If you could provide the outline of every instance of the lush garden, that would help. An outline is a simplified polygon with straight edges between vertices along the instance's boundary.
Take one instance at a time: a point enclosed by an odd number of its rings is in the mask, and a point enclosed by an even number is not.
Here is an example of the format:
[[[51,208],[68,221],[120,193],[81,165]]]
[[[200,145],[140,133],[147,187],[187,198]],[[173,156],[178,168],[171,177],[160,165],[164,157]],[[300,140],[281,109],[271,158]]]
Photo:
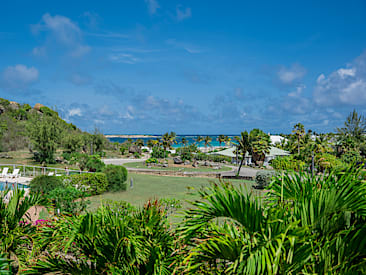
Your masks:
[[[246,190],[242,185],[225,182],[215,182],[201,189],[193,190],[196,196],[191,199],[190,207],[183,209],[182,221],[174,227],[170,225],[168,217],[169,205],[176,203],[172,200],[151,200],[139,207],[123,202],[106,201],[96,211],[57,215],[44,221],[29,222],[25,214],[31,206],[44,203],[45,196],[40,196],[40,192],[33,191],[25,198],[23,190],[15,190],[8,203],[4,203],[4,193],[0,200],[1,237],[0,242],[1,255],[0,266],[3,273],[17,272],[28,274],[60,273],[67,274],[265,274],[364,274],[366,270],[366,195],[365,176],[360,169],[350,167],[343,169],[333,169],[320,176],[312,176],[308,173],[283,173],[273,179],[264,195],[259,198]],[[52,192],[47,192],[51,202],[53,202]]]

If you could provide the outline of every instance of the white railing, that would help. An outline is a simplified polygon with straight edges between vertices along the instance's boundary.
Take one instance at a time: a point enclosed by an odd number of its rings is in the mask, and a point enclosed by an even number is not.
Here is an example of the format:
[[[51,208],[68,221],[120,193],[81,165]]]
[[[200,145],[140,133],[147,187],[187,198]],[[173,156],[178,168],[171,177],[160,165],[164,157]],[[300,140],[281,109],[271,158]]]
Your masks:
[[[36,166],[17,164],[0,164],[0,168],[7,167],[12,171],[15,169],[19,169],[20,171],[21,176],[28,177],[34,177],[40,175],[48,175],[53,173],[53,175],[66,175],[77,174],[88,173],[92,173],[94,172],[90,172],[78,170],[66,169],[51,167]]]

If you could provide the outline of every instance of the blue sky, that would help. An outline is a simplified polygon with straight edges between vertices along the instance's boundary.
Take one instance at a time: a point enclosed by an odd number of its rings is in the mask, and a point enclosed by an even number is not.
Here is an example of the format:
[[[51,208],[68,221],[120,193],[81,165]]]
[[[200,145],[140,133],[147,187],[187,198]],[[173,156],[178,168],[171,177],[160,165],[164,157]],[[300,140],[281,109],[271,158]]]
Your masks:
[[[343,123],[348,113],[355,109],[366,115],[366,1],[228,1],[202,0],[66,1],[12,1],[2,0],[0,13],[0,97],[24,103],[40,103],[57,109],[61,116],[84,130],[91,130],[97,127],[105,133],[161,133],[172,130],[180,134],[234,134],[257,127],[271,133],[290,132],[294,124],[301,121],[305,126],[319,132],[332,131]]]

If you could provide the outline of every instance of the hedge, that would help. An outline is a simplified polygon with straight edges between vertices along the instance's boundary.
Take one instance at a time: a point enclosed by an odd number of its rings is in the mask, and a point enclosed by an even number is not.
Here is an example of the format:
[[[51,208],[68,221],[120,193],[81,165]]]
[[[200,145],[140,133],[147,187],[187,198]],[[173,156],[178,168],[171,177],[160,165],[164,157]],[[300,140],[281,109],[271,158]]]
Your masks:
[[[79,189],[83,189],[88,193],[92,195],[95,195],[100,194],[106,191],[108,187],[108,181],[106,175],[103,173],[96,172],[98,173],[87,173],[71,175],[70,178],[71,179],[70,183],[71,185],[76,187]]]

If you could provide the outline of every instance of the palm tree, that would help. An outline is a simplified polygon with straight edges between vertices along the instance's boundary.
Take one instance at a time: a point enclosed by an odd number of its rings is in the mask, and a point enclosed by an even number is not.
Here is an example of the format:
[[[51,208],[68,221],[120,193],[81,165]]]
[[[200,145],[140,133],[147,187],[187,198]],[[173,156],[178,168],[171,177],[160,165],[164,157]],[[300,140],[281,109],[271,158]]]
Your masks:
[[[197,144],[198,146],[199,144],[199,143],[203,141],[203,137],[202,137],[198,135],[195,140]]]
[[[230,146],[231,142],[231,138],[227,136],[225,136],[225,141],[224,141],[226,146]]]
[[[168,149],[171,149],[171,146],[175,140],[175,135],[172,135],[172,133],[169,134],[168,132],[164,134],[161,139],[161,143],[165,151]]]
[[[226,138],[226,136],[224,135],[219,135],[217,139],[218,143],[219,142],[221,148],[221,144],[225,142]]]
[[[204,144],[206,148],[209,146],[210,146],[210,144],[212,140],[213,139],[209,136],[205,136],[203,142],[204,140]]]
[[[260,166],[262,166],[261,165],[265,159],[265,155],[269,153],[270,146],[271,142],[269,135],[265,134],[262,130],[258,129],[254,129],[250,132],[249,136],[250,144],[251,149],[250,150],[252,156],[253,162]]]
[[[185,220],[182,229],[182,235],[187,252],[183,261],[183,270],[190,274],[314,274],[365,274],[366,270],[365,260],[366,254],[365,246],[366,222],[366,193],[360,172],[351,168],[346,171],[333,171],[322,177],[312,177],[309,173],[285,174],[275,178],[269,188],[269,193],[260,200],[240,186],[235,186],[226,182],[212,183],[210,188],[199,191],[201,199],[191,203],[194,207],[186,211]]]
[[[300,147],[301,141],[305,134],[304,124],[298,123],[294,126],[293,132],[292,130],[293,133],[296,137],[297,142],[298,154],[300,157]]]
[[[240,170],[245,159],[245,157],[246,153],[250,153],[251,146],[250,144],[249,135],[247,131],[243,132],[241,132],[241,136],[239,137],[235,137],[236,142],[237,140],[237,146],[236,144],[237,149],[236,149],[239,154],[240,152],[241,158],[241,159],[239,167],[237,173],[237,177],[240,173]]]
[[[186,146],[188,143],[188,141],[184,136],[181,140],[181,143],[184,145],[182,146]]]

